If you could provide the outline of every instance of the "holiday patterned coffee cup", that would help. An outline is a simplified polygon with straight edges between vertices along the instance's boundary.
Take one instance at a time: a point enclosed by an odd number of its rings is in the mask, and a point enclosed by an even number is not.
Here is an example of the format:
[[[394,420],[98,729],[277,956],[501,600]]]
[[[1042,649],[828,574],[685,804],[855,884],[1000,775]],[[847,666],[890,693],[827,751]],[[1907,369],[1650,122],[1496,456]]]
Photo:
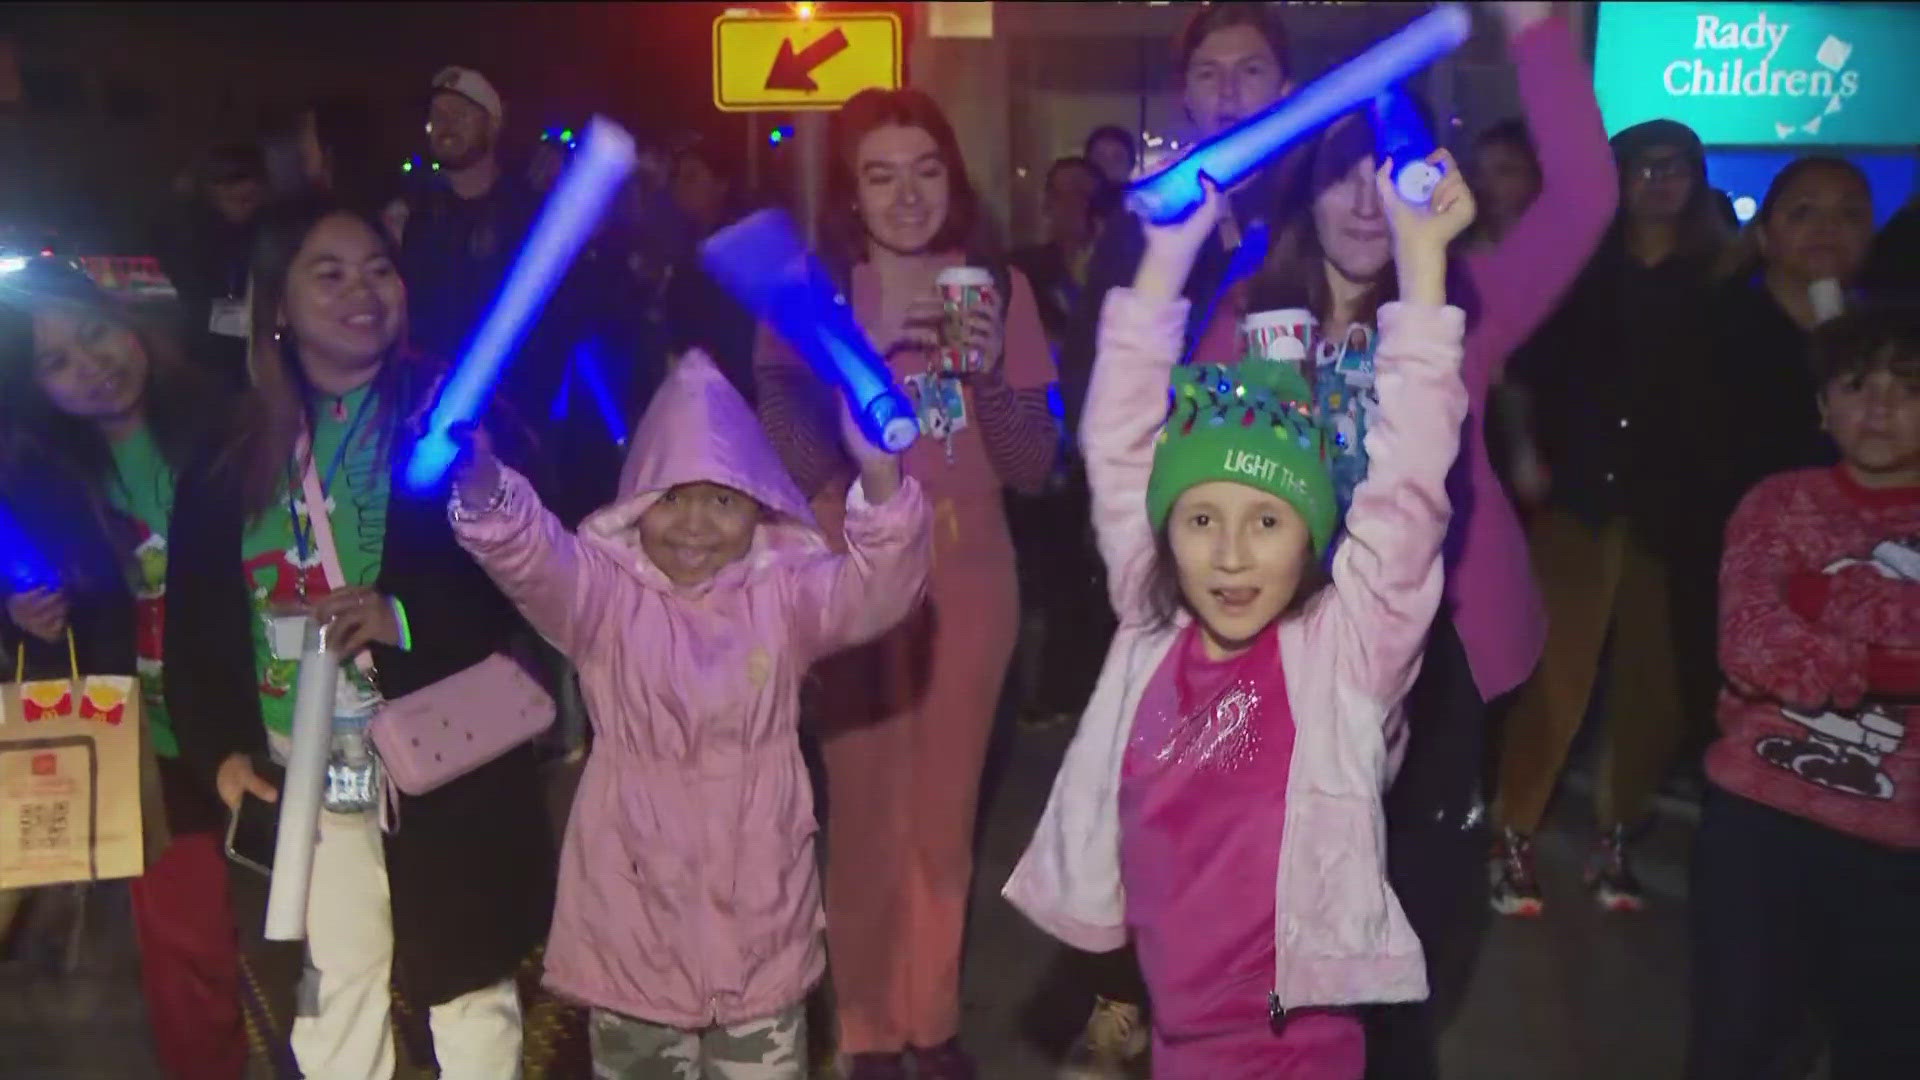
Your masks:
[[[1305,309],[1287,308],[1250,313],[1241,320],[1239,336],[1242,357],[1257,356],[1272,360],[1294,364],[1305,372],[1316,334],[1317,320]]]
[[[940,339],[940,367],[946,372],[973,372],[981,369],[985,360],[977,350],[966,347],[966,330],[970,315],[975,309],[992,304],[995,291],[993,275],[983,267],[961,266],[942,270],[935,280],[944,308]]]

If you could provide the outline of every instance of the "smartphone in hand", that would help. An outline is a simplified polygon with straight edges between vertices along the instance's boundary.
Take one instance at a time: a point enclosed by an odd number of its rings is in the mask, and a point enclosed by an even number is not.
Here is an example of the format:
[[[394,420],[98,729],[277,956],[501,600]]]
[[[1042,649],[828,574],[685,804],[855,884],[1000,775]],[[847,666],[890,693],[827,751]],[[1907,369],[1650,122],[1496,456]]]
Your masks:
[[[272,874],[279,819],[279,804],[265,801],[248,792],[243,794],[240,806],[230,815],[225,844],[225,855],[234,863],[268,877]],[[284,784],[284,768],[255,762],[256,773],[278,789]]]

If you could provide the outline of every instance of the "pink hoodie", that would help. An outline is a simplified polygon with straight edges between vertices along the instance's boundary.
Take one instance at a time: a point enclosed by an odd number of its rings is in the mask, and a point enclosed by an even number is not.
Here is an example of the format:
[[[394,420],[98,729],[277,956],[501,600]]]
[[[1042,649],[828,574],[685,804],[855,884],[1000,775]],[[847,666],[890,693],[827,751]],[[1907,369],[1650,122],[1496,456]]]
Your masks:
[[[880,636],[920,603],[929,560],[930,515],[922,491],[910,476],[887,503],[872,507],[857,484],[847,497],[847,555],[834,555],[746,403],[704,355],[691,352],[671,373],[638,426],[615,503],[589,517],[574,537],[541,507],[524,477],[508,472],[503,503],[489,512],[454,507],[457,536],[537,629],[576,663],[596,736],[567,825],[545,978],[550,989],[588,1005],[683,1029],[735,1023],[771,1016],[801,1000],[825,969],[811,789],[797,738],[799,685],[815,659]],[[750,494],[767,510],[748,554],[699,587],[676,588],[639,547],[636,520],[666,489],[698,480],[723,484]]]
[[[1282,1009],[1418,1000],[1428,992],[1421,946],[1386,881],[1382,796],[1393,773],[1387,729],[1401,723],[1399,706],[1418,672],[1426,637],[1442,594],[1441,546],[1451,514],[1444,482],[1457,454],[1469,396],[1460,376],[1464,319],[1460,310],[1396,302],[1381,307],[1378,376],[1381,410],[1367,437],[1371,472],[1356,490],[1332,567],[1332,586],[1279,628],[1280,656],[1296,730],[1278,855],[1275,995]],[[1110,291],[1101,316],[1098,354],[1081,431],[1097,534],[1120,627],[1032,842],[1003,891],[1007,898],[1047,932],[1080,949],[1110,952],[1128,940],[1126,901],[1120,877],[1118,793],[1121,766],[1141,696],[1188,619],[1166,628],[1153,625],[1147,596],[1156,546],[1144,503],[1156,435],[1164,419],[1170,373],[1179,356],[1188,302],[1154,303],[1120,287]]]

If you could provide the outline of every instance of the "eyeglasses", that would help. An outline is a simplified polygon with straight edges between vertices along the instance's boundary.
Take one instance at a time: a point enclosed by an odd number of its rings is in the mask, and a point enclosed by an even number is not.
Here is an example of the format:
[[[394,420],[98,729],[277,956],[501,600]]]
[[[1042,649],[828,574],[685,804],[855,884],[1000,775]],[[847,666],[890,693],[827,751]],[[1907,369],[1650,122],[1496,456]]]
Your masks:
[[[1676,178],[1687,174],[1689,167],[1687,161],[1681,157],[1667,157],[1643,163],[1629,170],[1630,175],[1645,180]]]

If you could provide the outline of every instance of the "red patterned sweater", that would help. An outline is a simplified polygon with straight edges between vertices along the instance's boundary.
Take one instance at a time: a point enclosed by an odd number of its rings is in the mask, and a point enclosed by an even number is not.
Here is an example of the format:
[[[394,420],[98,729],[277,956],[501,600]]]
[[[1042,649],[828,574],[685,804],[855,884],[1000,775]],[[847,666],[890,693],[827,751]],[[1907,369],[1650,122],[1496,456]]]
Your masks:
[[[1908,732],[1920,718],[1920,487],[1867,490],[1839,468],[1779,474],[1757,484],[1730,521],[1720,579],[1720,661],[1728,681],[1719,702],[1720,737],[1707,754],[1707,772],[1714,782],[1729,791],[1858,837],[1895,848],[1920,849],[1920,737]]]

